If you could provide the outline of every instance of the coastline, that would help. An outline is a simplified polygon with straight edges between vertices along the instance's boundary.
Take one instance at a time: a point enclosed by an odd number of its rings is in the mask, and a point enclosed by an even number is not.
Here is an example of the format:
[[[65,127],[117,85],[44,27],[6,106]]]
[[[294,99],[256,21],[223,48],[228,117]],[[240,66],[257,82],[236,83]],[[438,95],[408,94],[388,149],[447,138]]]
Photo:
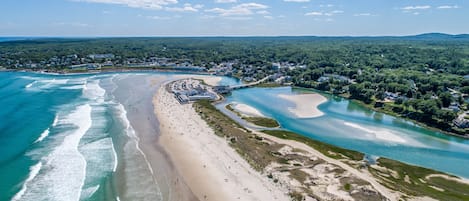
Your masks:
[[[315,93],[313,94],[299,94],[291,95],[279,94],[278,97],[282,99],[286,100],[295,104],[295,107],[289,107],[288,110],[293,114],[299,118],[312,118],[319,117],[324,115],[324,113],[318,109],[318,106],[323,103],[327,101],[327,98],[319,94]]]
[[[123,141],[126,148],[132,148],[129,150],[124,149],[123,155],[129,155],[127,158],[123,159],[123,163],[119,163],[116,175],[118,178],[116,186],[119,189],[121,200],[131,200],[149,198],[146,194],[155,184],[159,190],[163,200],[176,201],[188,201],[195,200],[193,193],[184,182],[177,182],[181,176],[179,172],[174,169],[174,165],[164,150],[158,143],[158,137],[162,134],[158,129],[158,119],[154,114],[152,100],[154,94],[160,85],[169,78],[165,77],[143,76],[135,75],[126,77],[115,82],[117,89],[113,91],[112,95],[120,102],[125,109],[127,118],[134,131],[137,138]],[[146,176],[141,171],[149,171]],[[134,147],[137,146],[137,154],[135,154]],[[146,188],[137,188],[144,184]]]
[[[180,105],[172,95],[166,91],[164,87],[160,87],[153,100],[155,108],[155,112],[160,122],[160,143],[167,152],[174,163],[176,168],[181,174],[185,181],[199,200],[289,200],[289,197],[282,191],[278,185],[274,185],[267,177],[254,170],[238,153],[229,146],[225,139],[217,136],[201,117],[196,113],[191,104]]]

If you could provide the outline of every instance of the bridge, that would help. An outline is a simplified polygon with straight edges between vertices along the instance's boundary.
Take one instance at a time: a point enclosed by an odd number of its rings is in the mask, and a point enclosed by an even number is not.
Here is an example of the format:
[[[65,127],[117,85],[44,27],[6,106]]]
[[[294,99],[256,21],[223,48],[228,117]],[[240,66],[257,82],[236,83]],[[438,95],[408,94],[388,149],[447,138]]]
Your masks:
[[[238,89],[245,88],[257,85],[263,82],[264,82],[272,77],[272,75],[269,75],[262,79],[255,82],[254,82],[243,84],[230,86],[229,89],[232,90]]]

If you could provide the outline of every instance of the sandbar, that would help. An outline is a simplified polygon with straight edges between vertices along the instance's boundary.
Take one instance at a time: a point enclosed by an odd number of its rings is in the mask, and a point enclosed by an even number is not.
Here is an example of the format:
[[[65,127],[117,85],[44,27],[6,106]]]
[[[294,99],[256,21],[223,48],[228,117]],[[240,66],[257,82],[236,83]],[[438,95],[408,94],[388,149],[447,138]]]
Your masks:
[[[240,103],[233,103],[232,105],[231,103],[232,108],[236,111],[240,113],[241,113],[241,115],[248,117],[266,117],[260,111],[253,107],[249,105]]]
[[[311,118],[318,117],[324,115],[324,113],[320,111],[317,107],[321,104],[327,101],[327,98],[319,94],[295,94],[293,95],[279,94],[278,97],[291,102],[295,104],[295,107],[290,107],[287,109],[297,117],[300,118]]]

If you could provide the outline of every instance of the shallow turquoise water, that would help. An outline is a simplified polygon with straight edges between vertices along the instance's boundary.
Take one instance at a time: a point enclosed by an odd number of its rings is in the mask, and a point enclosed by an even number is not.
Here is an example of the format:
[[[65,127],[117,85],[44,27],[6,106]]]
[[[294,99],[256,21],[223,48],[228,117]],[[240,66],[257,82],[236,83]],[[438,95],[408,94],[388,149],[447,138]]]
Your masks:
[[[325,95],[329,100],[318,107],[326,115],[316,118],[302,119],[296,118],[288,111],[288,107],[295,106],[291,102],[278,98],[277,94],[290,94],[301,93],[306,91],[295,91],[288,87],[281,88],[253,88],[234,91],[227,99],[228,102],[236,102],[248,104],[256,108],[266,115],[277,119],[283,128],[325,142],[342,147],[362,152],[370,155],[386,157],[409,163],[442,171],[469,178],[469,140],[449,136],[423,128],[405,120],[369,110],[348,100],[335,96]]]
[[[147,187],[138,186],[153,181],[146,175],[148,170],[141,160],[141,153],[135,150],[138,139],[126,116],[126,108],[116,99],[115,94],[128,94],[132,89],[125,86],[135,87],[133,82],[156,78],[171,79],[171,76],[179,73],[160,73],[150,72],[89,74],[77,75],[53,75],[15,72],[2,72],[0,76],[0,194],[0,200],[116,200],[121,193],[120,185],[131,185],[142,191],[137,193],[148,198],[158,193],[158,187],[151,193]],[[128,175],[132,171],[137,171],[140,176],[131,174],[137,183],[131,184],[122,177],[114,174]],[[221,83],[226,85],[237,84],[237,80],[224,77]]]

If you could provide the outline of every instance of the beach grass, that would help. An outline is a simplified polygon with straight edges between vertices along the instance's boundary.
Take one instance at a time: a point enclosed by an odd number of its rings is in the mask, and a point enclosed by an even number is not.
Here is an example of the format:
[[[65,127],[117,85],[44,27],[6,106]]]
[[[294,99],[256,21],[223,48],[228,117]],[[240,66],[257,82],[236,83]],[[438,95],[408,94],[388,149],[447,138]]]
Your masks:
[[[275,120],[270,118],[260,117],[243,117],[243,119],[249,122],[259,126],[271,128],[275,128],[280,126],[278,122]]]
[[[204,100],[194,103],[194,107],[200,115],[214,130],[217,135],[225,137],[233,148],[255,169],[262,172],[268,165],[274,162],[285,165],[291,177],[297,180],[301,183],[307,180],[307,175],[291,161],[305,161],[301,155],[281,155],[277,151],[285,145],[273,143],[266,143],[262,137],[253,133],[222,113],[209,102]],[[403,193],[407,195],[402,197],[404,199],[410,196],[427,196],[438,200],[469,201],[469,185],[467,184],[444,178],[449,177],[458,178],[438,171],[416,166],[389,159],[383,158],[379,158],[376,163],[381,168],[373,168],[373,166],[368,166],[367,170],[383,185],[390,189]],[[343,161],[358,169],[367,167],[352,165],[363,160],[364,154],[359,152],[342,148],[315,140],[306,137],[289,131],[279,130],[264,130],[263,133],[282,139],[293,140],[303,143],[331,158]],[[354,184],[362,185],[366,181],[350,180],[343,178],[343,188],[352,191]],[[362,200],[370,200],[381,198],[380,195],[370,195],[365,192],[357,193],[351,195]],[[303,199],[303,193],[294,191],[289,194],[294,199],[300,200]],[[427,177],[430,175],[443,175],[443,177]],[[314,194],[303,191],[310,196]],[[349,163],[346,161],[355,161],[355,163]],[[316,164],[305,164],[309,166]],[[316,163],[323,161],[319,160]]]
[[[287,131],[281,130],[266,130],[262,132],[282,139],[292,140],[296,141],[301,142],[317,150],[327,156],[331,158],[338,159],[349,159],[357,161],[363,160],[364,154],[356,151],[344,149],[336,146],[331,145],[315,140],[311,139],[295,133]]]
[[[416,196],[428,196],[438,200],[466,201],[469,200],[469,185],[441,177],[434,177],[426,178],[430,175],[442,175],[450,177],[455,177],[442,172],[437,171],[426,168],[410,165],[394,160],[383,158],[377,160],[379,166],[390,169],[398,173],[398,175],[390,176],[389,177],[389,172],[379,169],[369,168],[370,172],[376,177],[381,179],[381,183],[391,189],[411,195]],[[382,176],[387,174],[388,176]]]
[[[248,117],[244,116],[239,112],[232,107],[232,104],[229,104],[225,106],[226,109],[234,113],[241,118],[246,121],[258,126],[269,128],[275,128],[280,127],[280,124],[274,119],[269,118],[265,117]]]

